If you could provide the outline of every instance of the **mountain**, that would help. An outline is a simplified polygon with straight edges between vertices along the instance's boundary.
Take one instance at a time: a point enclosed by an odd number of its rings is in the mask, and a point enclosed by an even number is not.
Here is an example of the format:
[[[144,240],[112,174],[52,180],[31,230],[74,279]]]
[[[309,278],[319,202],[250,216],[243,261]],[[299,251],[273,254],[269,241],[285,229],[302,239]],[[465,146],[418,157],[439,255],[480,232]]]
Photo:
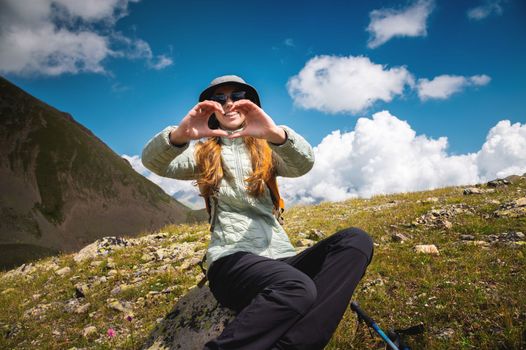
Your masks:
[[[57,110],[28,94],[0,76],[0,181],[0,268],[11,267],[33,258],[74,251],[99,238],[110,235],[134,235],[172,223],[177,224],[206,218],[203,211],[194,211],[167,195],[157,186],[133,170],[128,161],[116,154],[89,130],[74,120],[71,115]]]
[[[470,187],[452,187],[412,193],[404,193],[289,208],[284,213],[284,227],[298,252],[349,226],[359,227],[370,234],[375,244],[373,259],[352,297],[384,330],[403,329],[423,322],[425,332],[417,336],[408,336],[406,340],[411,349],[526,349],[526,299],[523,294],[526,283],[526,174]],[[203,276],[198,264],[206,249],[210,238],[206,223],[187,225],[173,225],[132,238],[103,238],[75,253],[46,258],[0,274],[0,349],[112,349],[185,350],[202,349],[205,340],[216,336],[232,317],[232,311],[218,306],[206,283],[201,289],[196,285]],[[358,326],[355,314],[348,308],[325,350],[384,348],[375,333],[363,325]]]

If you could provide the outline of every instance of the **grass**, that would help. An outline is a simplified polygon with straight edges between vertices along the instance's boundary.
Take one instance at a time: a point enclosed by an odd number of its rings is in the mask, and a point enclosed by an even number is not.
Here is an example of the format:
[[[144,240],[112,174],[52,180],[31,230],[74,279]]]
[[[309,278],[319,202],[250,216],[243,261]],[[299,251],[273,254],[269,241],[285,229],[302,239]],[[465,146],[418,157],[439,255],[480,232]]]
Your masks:
[[[285,229],[294,243],[304,233],[317,229],[328,235],[349,226],[359,227],[371,234],[376,244],[373,260],[353,297],[382,328],[404,328],[423,322],[426,328],[425,334],[408,338],[409,345],[416,349],[526,349],[526,300],[523,289],[526,284],[526,245],[512,244],[473,245],[460,240],[460,234],[469,234],[482,241],[489,235],[510,231],[526,232],[526,217],[496,217],[491,214],[499,208],[499,204],[524,196],[526,185],[524,180],[509,186],[500,187],[493,193],[465,196],[459,187],[350,200],[336,203],[327,202],[312,206],[296,206],[285,211]],[[143,244],[119,250],[99,259],[103,263],[92,267],[89,261],[78,264],[68,255],[43,259],[37,267],[54,262],[61,267],[69,266],[73,271],[64,278],[42,268],[24,278],[10,279],[0,277],[0,348],[33,349],[67,349],[73,347],[95,349],[132,349],[143,343],[157,324],[157,320],[169,313],[179,298],[202,277],[198,265],[185,270],[182,265],[192,257],[179,257],[169,265],[158,261],[147,262],[141,259],[149,248]],[[326,350],[378,348],[382,343],[363,326],[358,326],[355,315],[349,309],[345,313]],[[194,251],[205,250],[209,236],[208,225],[200,224],[169,225],[161,230],[168,234],[155,248],[169,250],[186,242],[195,244]],[[434,208],[445,208],[463,203],[472,209],[472,213],[460,213],[448,219],[453,224],[450,229],[410,224]],[[110,269],[117,272],[105,282],[93,287],[82,303],[90,303],[87,314],[65,313],[63,305],[74,298],[76,283],[91,281],[98,276],[107,276]],[[107,301],[112,298],[133,303],[133,320],[127,321],[124,313],[109,308]],[[441,253],[437,256],[413,253],[415,244],[435,244]],[[396,232],[406,235],[410,239],[402,243],[393,242],[390,235]],[[88,326],[96,326],[96,334],[90,338],[83,337],[82,330]],[[39,305],[49,305],[40,315],[24,316]],[[113,289],[123,283],[130,287],[111,295]],[[106,333],[109,328],[115,329],[116,336],[110,339]],[[148,269],[144,274],[136,274],[139,268]],[[437,197],[437,202],[425,201],[430,197]]]

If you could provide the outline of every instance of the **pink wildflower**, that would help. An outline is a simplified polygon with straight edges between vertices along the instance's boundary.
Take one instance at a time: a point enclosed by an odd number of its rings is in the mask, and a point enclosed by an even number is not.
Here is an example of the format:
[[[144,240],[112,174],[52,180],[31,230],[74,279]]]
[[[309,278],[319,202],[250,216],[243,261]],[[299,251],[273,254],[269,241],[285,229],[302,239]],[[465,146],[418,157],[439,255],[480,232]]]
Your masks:
[[[113,328],[109,328],[107,332],[107,335],[111,338],[115,336],[116,334],[115,330]]]

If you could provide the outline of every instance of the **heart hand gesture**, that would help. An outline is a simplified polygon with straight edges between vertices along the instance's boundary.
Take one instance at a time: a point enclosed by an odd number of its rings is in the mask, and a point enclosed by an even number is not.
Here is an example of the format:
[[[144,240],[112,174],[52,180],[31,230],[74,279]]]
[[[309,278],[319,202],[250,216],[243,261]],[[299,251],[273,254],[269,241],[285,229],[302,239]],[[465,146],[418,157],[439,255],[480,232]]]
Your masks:
[[[237,111],[245,115],[245,121],[246,125],[244,129],[238,132],[233,133],[227,137],[234,138],[244,136],[251,136],[257,138],[265,139],[276,144],[282,143],[285,139],[285,133],[282,128],[278,128],[270,116],[261,108],[253,102],[247,99],[243,99],[235,102],[230,110],[233,111]]]
[[[219,129],[210,129],[208,126],[208,120],[211,114],[216,113],[224,113],[222,106],[218,102],[206,100],[199,103],[192,108],[182,120],[178,126],[171,134],[170,139],[173,144],[183,144],[189,141],[206,137],[223,136],[228,136],[228,134],[225,130]]]

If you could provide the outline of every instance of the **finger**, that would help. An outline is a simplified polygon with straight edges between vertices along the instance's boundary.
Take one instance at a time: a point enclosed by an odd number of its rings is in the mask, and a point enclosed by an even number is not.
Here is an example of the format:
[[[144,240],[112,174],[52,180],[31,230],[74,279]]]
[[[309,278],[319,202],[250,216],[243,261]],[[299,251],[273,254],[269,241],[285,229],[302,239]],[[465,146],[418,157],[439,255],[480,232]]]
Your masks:
[[[239,100],[234,103],[234,106],[237,106],[250,109],[259,108],[255,103],[250,100],[246,99],[241,99],[243,100]]]
[[[219,129],[212,129],[211,131],[210,129],[210,134],[207,136],[215,136],[224,137],[228,137],[229,135],[225,130]]]
[[[252,101],[249,99],[242,99],[235,102],[237,104],[252,105],[256,106],[256,104]]]
[[[240,111],[244,113],[245,115],[249,113],[250,111],[249,109],[244,106],[239,105],[235,105],[230,109],[233,111]]]
[[[249,134],[246,132],[246,129],[243,129],[243,130],[233,133],[229,135],[228,136],[229,139],[232,139],[245,136]]]
[[[197,118],[208,118],[214,113],[221,113],[221,111],[216,109],[214,106],[204,106],[198,109],[198,113],[194,116]]]
[[[224,114],[224,110],[221,104],[215,101],[205,100],[207,101],[200,102],[202,103],[207,106],[208,106],[214,110],[223,114]]]
[[[219,112],[214,104],[200,102],[194,107],[195,113],[194,117],[209,117],[210,115],[211,114],[215,112]],[[211,102],[209,101],[203,101],[206,102]]]

